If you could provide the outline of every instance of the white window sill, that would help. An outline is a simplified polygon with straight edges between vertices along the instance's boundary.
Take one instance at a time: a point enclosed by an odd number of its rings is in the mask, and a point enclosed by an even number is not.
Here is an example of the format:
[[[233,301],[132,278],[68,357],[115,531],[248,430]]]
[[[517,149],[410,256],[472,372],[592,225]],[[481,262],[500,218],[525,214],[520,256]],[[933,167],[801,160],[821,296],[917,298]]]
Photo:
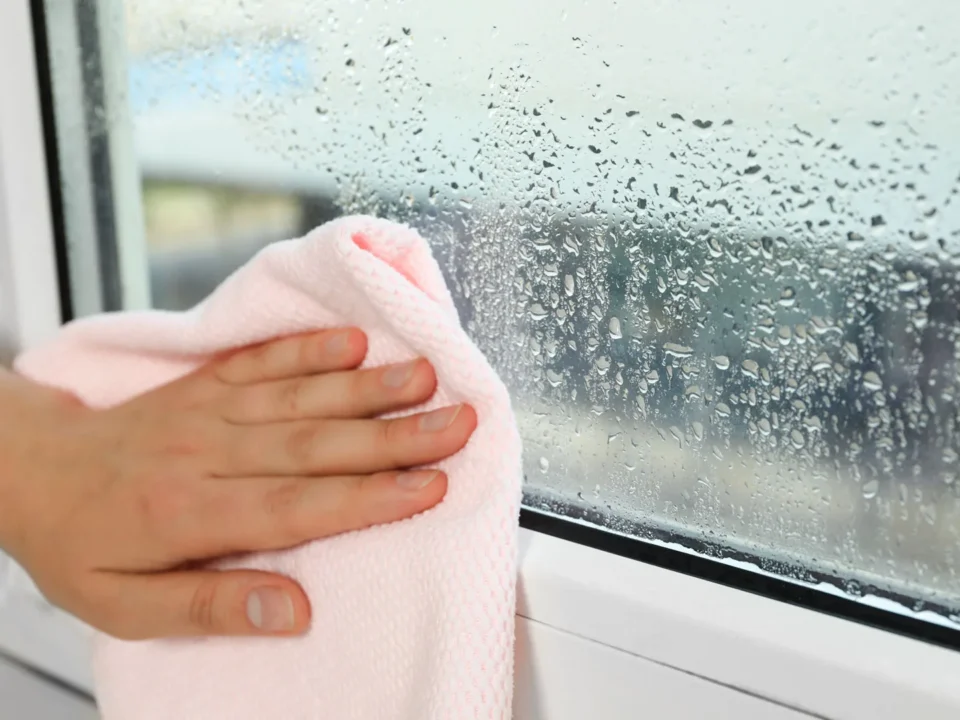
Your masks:
[[[905,718],[957,718],[960,711],[960,653],[845,620],[528,531],[523,531],[518,615],[634,657],[748,693],[815,716],[850,719]],[[535,668],[551,659],[535,651],[530,661]]]

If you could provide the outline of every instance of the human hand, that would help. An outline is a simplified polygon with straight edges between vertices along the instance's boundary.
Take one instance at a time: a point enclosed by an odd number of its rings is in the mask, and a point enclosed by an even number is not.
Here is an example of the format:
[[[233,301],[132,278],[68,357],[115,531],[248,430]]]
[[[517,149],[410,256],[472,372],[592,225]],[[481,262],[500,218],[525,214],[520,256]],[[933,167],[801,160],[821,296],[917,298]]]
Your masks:
[[[476,426],[476,414],[466,405],[393,420],[374,419],[378,415],[423,403],[434,393],[437,378],[427,361],[367,370],[356,370],[366,353],[366,337],[358,330],[339,330],[287,338],[237,352],[210,363],[187,376],[108,410],[90,410],[72,396],[0,373],[0,403],[4,416],[0,430],[0,545],[23,565],[49,600],[108,634],[128,639],[191,635],[300,634],[310,625],[310,607],[302,589],[291,579],[265,572],[242,570],[218,571],[198,566],[201,561],[243,552],[282,549],[311,540],[412,516],[440,502],[446,491],[446,476],[431,470],[403,470],[434,463],[462,449]]]

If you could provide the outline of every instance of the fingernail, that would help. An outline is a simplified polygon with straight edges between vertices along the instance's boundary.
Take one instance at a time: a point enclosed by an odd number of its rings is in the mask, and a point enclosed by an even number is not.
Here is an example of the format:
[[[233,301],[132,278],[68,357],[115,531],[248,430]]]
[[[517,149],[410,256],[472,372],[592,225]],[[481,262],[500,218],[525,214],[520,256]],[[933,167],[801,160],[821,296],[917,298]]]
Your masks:
[[[450,426],[456,418],[462,407],[458,405],[430,412],[421,417],[419,425],[421,431],[428,432],[434,432],[442,430]]]
[[[416,366],[415,362],[408,363],[394,366],[386,370],[381,377],[382,382],[386,387],[397,388],[404,386],[411,378]]]
[[[327,352],[332,355],[339,355],[346,351],[349,343],[349,332],[345,331],[338,332],[327,340],[325,347]]]
[[[294,627],[294,608],[292,600],[286,592],[274,587],[265,587],[253,591],[248,595],[246,608],[249,621],[257,629],[264,632],[272,632],[289,631]]]
[[[415,472],[400,473],[396,477],[396,484],[405,490],[417,491],[423,489],[439,476],[439,471],[421,471]]]

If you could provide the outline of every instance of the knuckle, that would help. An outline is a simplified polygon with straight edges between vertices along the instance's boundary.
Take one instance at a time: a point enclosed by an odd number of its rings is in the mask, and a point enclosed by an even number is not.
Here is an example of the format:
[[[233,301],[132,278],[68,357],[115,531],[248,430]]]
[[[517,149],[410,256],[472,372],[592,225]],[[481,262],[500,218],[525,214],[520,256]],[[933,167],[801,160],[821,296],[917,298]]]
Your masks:
[[[365,478],[349,477],[332,478],[326,483],[323,501],[318,514],[325,518],[325,534],[335,534],[359,528],[364,526],[363,518],[367,515],[373,499],[369,494],[364,491]]]
[[[268,364],[273,344],[266,342],[240,349],[224,357],[215,367],[215,376],[226,384],[244,383],[257,379],[262,376],[264,367]]]
[[[246,361],[254,365],[263,365],[268,363],[279,341],[272,342],[265,342],[255,345],[240,353],[240,357]]]
[[[229,385],[239,381],[243,374],[245,364],[249,361],[243,352],[235,352],[227,355],[212,364],[211,370],[214,377],[222,383]]]
[[[306,468],[312,466],[322,431],[321,426],[316,423],[310,423],[294,429],[287,436],[285,449],[289,458],[297,467]]]
[[[304,492],[304,487],[302,483],[297,481],[289,481],[281,484],[269,490],[264,497],[263,508],[267,514],[283,519],[288,517],[301,506]]]
[[[381,489],[384,483],[391,480],[397,475],[393,472],[382,472],[358,478],[351,485],[348,503],[351,507],[364,514],[372,507],[380,504]]]
[[[347,388],[348,393],[346,397],[352,398],[355,404],[367,405],[366,399],[370,398],[375,392],[381,392],[379,385],[379,376],[376,371],[368,370],[356,371],[346,373],[347,381]]]
[[[410,421],[404,418],[381,421],[378,440],[378,452],[382,453],[386,458],[392,461],[399,459],[402,455],[402,449],[409,441],[408,433],[406,433],[406,425]]]
[[[233,388],[222,397],[219,407],[221,417],[228,423],[240,423],[254,419],[258,419],[263,415],[264,403],[262,396],[258,394],[254,388],[243,388],[238,390]]]
[[[298,378],[284,383],[280,392],[280,407],[285,414],[294,417],[299,417],[307,413],[308,404],[309,384],[307,378]]]
[[[263,501],[263,511],[268,517],[268,525],[271,529],[271,534],[284,545],[291,545],[299,543],[310,535],[308,516],[303,507],[304,486],[301,482],[291,481],[282,484],[270,490],[266,495]]]
[[[317,348],[321,347],[313,335],[306,335],[290,340],[296,343],[296,361],[299,368],[307,368],[313,366],[318,353]]]
[[[217,612],[217,596],[218,584],[215,578],[204,578],[194,589],[190,599],[188,611],[188,621],[191,626],[205,633],[216,633],[221,630],[223,624]]]
[[[365,506],[371,498],[362,491],[368,478],[358,477],[339,477],[329,484],[329,493],[325,507],[330,514],[339,515],[348,513],[361,506]]]

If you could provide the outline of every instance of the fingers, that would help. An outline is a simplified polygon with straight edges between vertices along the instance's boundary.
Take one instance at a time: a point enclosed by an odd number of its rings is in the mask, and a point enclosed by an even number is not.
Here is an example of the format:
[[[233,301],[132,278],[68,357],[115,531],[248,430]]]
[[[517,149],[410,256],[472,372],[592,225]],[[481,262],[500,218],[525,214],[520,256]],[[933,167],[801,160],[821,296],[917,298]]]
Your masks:
[[[269,635],[290,636],[304,633],[310,624],[310,607],[303,590],[289,578],[257,571],[184,571],[149,575],[103,573],[101,581],[102,587],[90,616],[97,627],[110,635],[129,640],[166,637],[216,635]]]
[[[187,556],[210,557],[250,551],[283,549],[314,539],[410,517],[439,503],[447,489],[447,477],[439,471],[422,470],[406,473],[385,473],[363,477],[277,479],[273,478],[205,482],[200,490],[210,496],[198,499],[197,512],[186,522],[177,523]],[[210,635],[295,635],[306,631],[310,621],[309,603],[301,588],[288,578],[258,571],[212,571],[200,570],[148,574],[100,572],[102,588],[87,603],[84,614],[97,628],[117,637],[132,640],[163,637]]]
[[[360,365],[366,353],[366,337],[360,330],[348,328],[324,331],[284,338],[238,351],[212,364],[212,372],[222,382],[233,385],[241,385],[331,371],[348,369]]]
[[[314,418],[366,418],[417,405],[429,399],[436,388],[436,376],[428,361],[420,359],[412,362],[365,370],[333,372],[319,375],[311,375],[245,386],[230,393],[224,407],[224,419],[234,423],[247,424],[299,420]]]
[[[194,528],[184,528],[183,538],[191,538],[191,545],[180,548],[189,557],[214,557],[249,552],[285,549],[316,539],[396,521],[413,516],[439,503],[446,493],[447,479],[444,473],[434,470],[419,470],[411,472],[394,472],[371,475],[316,478],[249,478],[205,482],[203,492],[209,496],[203,501],[204,506],[192,521]]]
[[[213,473],[222,477],[274,476],[279,475],[358,475],[430,464],[456,453],[463,447],[476,427],[477,419],[475,411],[465,404],[396,419],[299,421],[258,426],[233,426],[228,436],[224,453]]]

